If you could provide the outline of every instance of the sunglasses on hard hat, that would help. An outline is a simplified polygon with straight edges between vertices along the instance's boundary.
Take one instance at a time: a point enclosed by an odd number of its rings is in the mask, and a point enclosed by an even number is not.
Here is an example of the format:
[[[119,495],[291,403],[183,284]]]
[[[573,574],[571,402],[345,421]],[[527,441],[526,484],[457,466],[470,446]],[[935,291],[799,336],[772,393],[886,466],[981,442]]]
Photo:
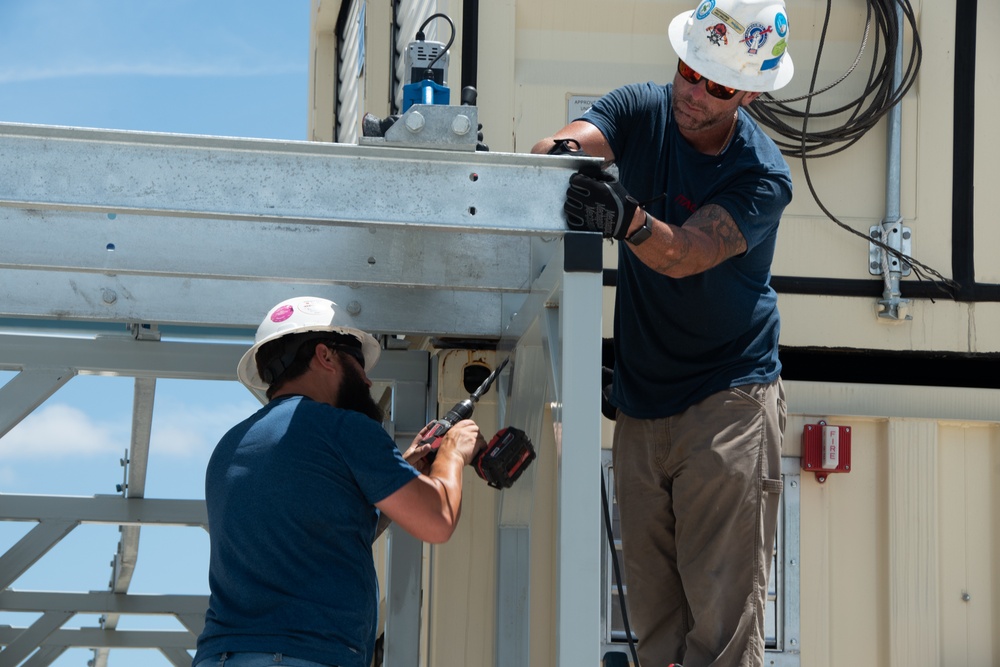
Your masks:
[[[681,60],[678,60],[678,66],[677,70],[683,79],[696,86],[700,81],[705,81],[707,94],[722,100],[729,100],[733,98],[738,91],[735,89],[721,85],[704,77]]]

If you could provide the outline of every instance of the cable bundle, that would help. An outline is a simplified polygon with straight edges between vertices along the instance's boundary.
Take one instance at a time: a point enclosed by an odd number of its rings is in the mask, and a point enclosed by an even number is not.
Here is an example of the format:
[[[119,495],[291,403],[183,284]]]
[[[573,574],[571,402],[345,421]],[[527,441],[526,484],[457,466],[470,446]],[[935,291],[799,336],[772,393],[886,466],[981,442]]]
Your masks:
[[[819,90],[814,89],[825,44],[833,0],[827,0],[826,11],[808,94],[799,97],[780,100],[765,92],[749,109],[758,122],[790,141],[775,140],[784,155],[791,157],[826,157],[844,150],[860,140],[908,91],[914,82],[921,62],[922,49],[910,0],[867,0],[867,14],[864,33],[855,62],[837,81]],[[875,53],[863,93],[848,103],[825,112],[811,112],[813,99],[847,79],[859,65],[874,27]],[[899,6],[913,38],[901,80],[894,83],[895,59],[901,40]],[[839,126],[825,131],[810,131],[808,127],[810,119],[837,117],[847,114],[847,119]],[[806,100],[805,111],[794,110],[788,103]]]
[[[816,81],[828,31],[832,0],[827,0],[825,16],[808,93],[800,97],[778,100],[766,92],[750,105],[749,112],[761,125],[770,129],[776,135],[775,142],[784,155],[801,159],[807,184],[814,199],[826,215],[839,226],[894,255],[921,280],[929,274],[940,280],[942,291],[952,297],[958,285],[939,272],[879,240],[852,228],[841,221],[824,206],[813,185],[808,167],[808,158],[827,157],[845,150],[857,142],[883,118],[905,95],[915,81],[922,57],[922,49],[917,29],[915,15],[909,0],[866,0],[867,13],[864,32],[857,56],[849,69],[836,81],[816,91]],[[863,93],[848,103],[828,111],[812,113],[811,109],[814,98],[846,80],[859,66],[874,25],[875,53]],[[895,81],[896,59],[902,37],[901,20],[908,26],[912,39],[900,80]],[[839,126],[819,131],[809,129],[810,119],[839,117],[848,116]],[[788,104],[806,100],[804,111],[799,111]],[[888,280],[887,271],[883,277]]]

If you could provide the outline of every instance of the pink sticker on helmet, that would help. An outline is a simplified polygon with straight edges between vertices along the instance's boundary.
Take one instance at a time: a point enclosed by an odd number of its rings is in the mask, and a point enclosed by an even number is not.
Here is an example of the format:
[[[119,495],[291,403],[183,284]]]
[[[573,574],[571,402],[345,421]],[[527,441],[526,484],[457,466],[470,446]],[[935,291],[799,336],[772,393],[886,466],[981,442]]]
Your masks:
[[[271,316],[271,321],[277,323],[282,322],[291,317],[294,312],[294,308],[290,305],[285,305],[276,309]]]

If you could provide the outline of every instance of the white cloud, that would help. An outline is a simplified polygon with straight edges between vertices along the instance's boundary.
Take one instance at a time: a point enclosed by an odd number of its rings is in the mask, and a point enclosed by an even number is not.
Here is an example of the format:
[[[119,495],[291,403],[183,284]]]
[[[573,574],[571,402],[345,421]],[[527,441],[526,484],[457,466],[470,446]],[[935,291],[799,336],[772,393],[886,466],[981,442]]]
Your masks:
[[[23,420],[0,440],[0,460],[39,458],[55,456],[86,456],[122,451],[127,447],[128,424],[95,421],[80,409],[59,403],[41,407]]]
[[[150,452],[173,457],[207,457],[225,432],[257,410],[260,406],[249,400],[246,404],[215,405],[211,409],[189,405],[173,404],[164,407],[163,411],[157,410],[154,416]]]
[[[86,457],[111,453],[121,455],[130,445],[131,416],[126,413],[119,422],[96,420],[81,409],[65,404],[52,404],[40,408],[26,418],[0,440],[0,461],[24,460],[74,456]],[[206,458],[224,433],[260,407],[252,399],[242,403],[204,407],[169,401],[155,409],[151,435],[150,452],[174,458]],[[4,468],[0,468],[0,482],[3,481]]]

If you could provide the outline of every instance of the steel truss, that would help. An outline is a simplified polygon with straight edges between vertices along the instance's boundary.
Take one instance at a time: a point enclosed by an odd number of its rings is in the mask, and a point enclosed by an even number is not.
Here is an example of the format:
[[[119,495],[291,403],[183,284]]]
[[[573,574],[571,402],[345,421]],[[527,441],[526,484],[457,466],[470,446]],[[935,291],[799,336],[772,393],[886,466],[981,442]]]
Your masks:
[[[202,596],[134,596],[127,593],[142,524],[206,526],[203,502],[143,498],[155,382],[158,378],[233,379],[236,361],[246,348],[262,313],[288,296],[311,294],[337,301],[352,326],[386,337],[438,337],[479,340],[515,355],[502,380],[501,421],[526,425],[529,436],[540,443],[546,409],[551,408],[557,449],[538,453],[558,460],[557,666],[566,667],[599,662],[600,540],[598,478],[600,466],[599,364],[567,362],[600,359],[601,311],[601,243],[594,235],[564,232],[561,210],[567,176],[589,159],[384,146],[362,146],[0,124],[0,369],[18,372],[0,391],[0,437],[77,374],[92,373],[136,378],[129,470],[122,496],[80,498],[0,495],[0,520],[33,521],[38,524],[0,559],[0,610],[40,613],[28,628],[0,628],[0,665],[48,665],[70,646],[94,647],[97,667],[113,647],[158,648],[172,664],[188,666],[206,603]],[[528,665],[527,591],[533,470],[503,495],[498,521],[497,665]],[[60,539],[82,522],[107,522],[123,527],[108,593],[13,591],[9,586]],[[392,427],[399,440],[419,429],[436,408],[428,402],[428,353],[389,349],[375,377],[395,391]],[[401,539],[391,555],[390,601],[386,665],[416,665],[417,653],[405,645],[419,625],[414,551]],[[141,632],[116,630],[118,616],[131,613],[172,614],[182,622],[184,632]],[[60,629],[76,613],[103,613],[102,628]]]

